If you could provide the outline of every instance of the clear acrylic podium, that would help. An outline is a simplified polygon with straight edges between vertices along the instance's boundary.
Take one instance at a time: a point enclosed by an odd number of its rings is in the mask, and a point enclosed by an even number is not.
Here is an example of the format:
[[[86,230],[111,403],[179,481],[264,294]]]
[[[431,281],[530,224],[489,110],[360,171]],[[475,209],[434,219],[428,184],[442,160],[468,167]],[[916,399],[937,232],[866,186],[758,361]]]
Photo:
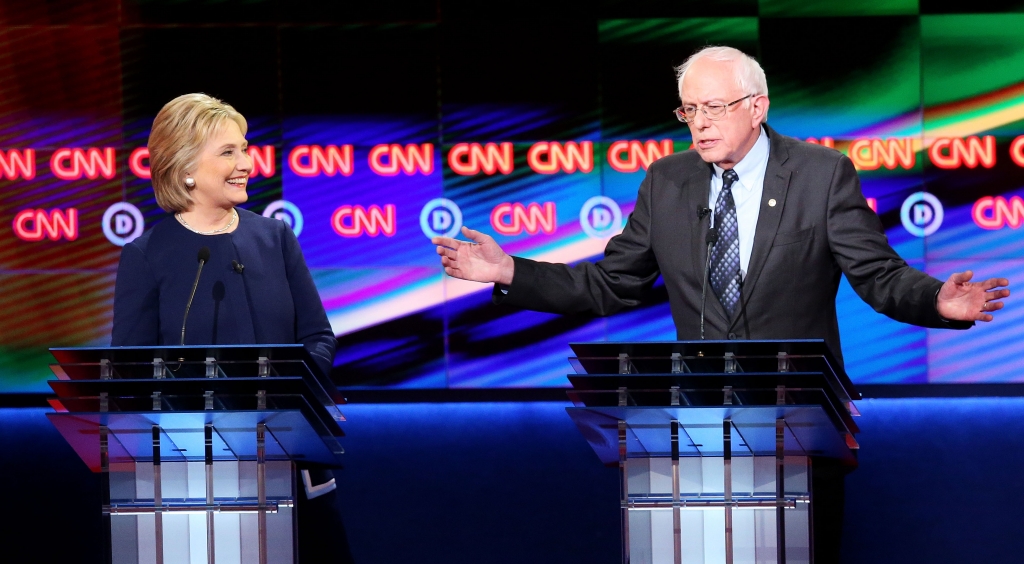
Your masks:
[[[703,341],[648,343],[572,343],[574,374],[570,374],[572,407],[566,410],[602,462],[620,468],[623,564],[813,563],[811,457],[834,458],[855,466],[856,400],[861,397],[822,340],[784,341]]]
[[[308,467],[339,467],[343,417],[336,404],[345,403],[329,380],[320,372],[302,345],[246,345],[232,346],[65,348],[50,349],[57,362],[51,367],[58,379],[48,382],[57,396],[49,401],[56,411],[47,416],[90,469],[105,474],[102,512],[110,530],[108,557],[112,564],[142,563],[167,564],[206,562],[247,564],[288,563],[296,562],[296,462]]]

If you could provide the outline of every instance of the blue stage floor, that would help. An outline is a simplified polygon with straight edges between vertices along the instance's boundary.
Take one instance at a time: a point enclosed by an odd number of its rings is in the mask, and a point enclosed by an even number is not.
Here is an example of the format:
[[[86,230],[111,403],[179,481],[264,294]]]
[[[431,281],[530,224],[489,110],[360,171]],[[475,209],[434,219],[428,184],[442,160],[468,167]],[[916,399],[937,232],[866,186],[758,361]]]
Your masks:
[[[347,465],[338,491],[355,560],[361,564],[410,563],[617,563],[619,551],[617,470],[602,466],[565,413],[563,402],[395,404],[345,405]],[[869,399],[860,401],[860,467],[847,476],[842,561],[849,563],[968,562],[1017,562],[1024,553],[1024,479],[1024,398]],[[0,478],[11,518],[0,529],[0,545],[5,547],[4,561],[100,563],[99,483],[48,422],[43,408],[0,408]],[[30,538],[52,539],[38,545]]]

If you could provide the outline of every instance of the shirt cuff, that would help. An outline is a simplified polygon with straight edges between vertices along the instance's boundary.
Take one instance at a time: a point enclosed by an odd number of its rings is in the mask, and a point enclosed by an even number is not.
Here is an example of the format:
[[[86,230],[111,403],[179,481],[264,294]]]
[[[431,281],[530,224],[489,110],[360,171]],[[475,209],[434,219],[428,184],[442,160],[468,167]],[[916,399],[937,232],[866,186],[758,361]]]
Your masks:
[[[305,493],[307,499],[313,499],[335,490],[336,488],[336,482],[334,477],[331,477],[327,482],[313,486],[309,470],[303,469],[301,471]]]

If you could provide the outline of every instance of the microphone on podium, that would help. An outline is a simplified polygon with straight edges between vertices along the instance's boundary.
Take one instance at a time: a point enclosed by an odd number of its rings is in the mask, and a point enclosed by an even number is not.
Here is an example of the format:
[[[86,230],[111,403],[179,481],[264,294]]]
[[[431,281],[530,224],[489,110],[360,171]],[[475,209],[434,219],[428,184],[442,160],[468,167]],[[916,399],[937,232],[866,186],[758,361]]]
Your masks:
[[[700,320],[700,336],[701,340],[705,340],[705,310],[706,298],[711,258],[710,253],[713,246],[717,241],[718,237],[718,229],[713,227],[708,230],[706,238],[707,249],[706,256],[706,261],[703,280]]]
[[[181,340],[180,344],[184,347],[185,339],[187,318],[189,313],[200,278],[203,267],[210,257],[211,252],[209,248],[205,246],[198,251],[197,259],[199,264],[196,277],[186,306],[183,318],[183,323],[181,333]]]

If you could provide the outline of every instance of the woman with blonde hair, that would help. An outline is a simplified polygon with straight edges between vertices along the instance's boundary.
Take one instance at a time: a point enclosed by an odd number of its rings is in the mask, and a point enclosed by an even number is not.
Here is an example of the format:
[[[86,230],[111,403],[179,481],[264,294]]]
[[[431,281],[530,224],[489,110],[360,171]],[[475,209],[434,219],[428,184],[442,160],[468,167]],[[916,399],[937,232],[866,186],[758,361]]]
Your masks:
[[[123,247],[117,274],[114,300],[112,346],[166,345],[303,344],[324,376],[329,376],[337,342],[294,233],[286,223],[238,208],[249,198],[246,191],[252,164],[247,152],[247,120],[231,106],[204,94],[184,94],[167,103],[155,118],[149,138],[151,178],[158,205],[171,215]],[[303,470],[306,498],[324,496],[313,503],[300,499],[300,551],[306,559],[320,559],[324,550],[346,559],[343,527],[334,505],[334,480],[329,471],[320,470],[316,480]],[[205,262],[200,277],[196,280],[197,261]],[[185,309],[191,298],[187,326],[183,327]]]
[[[156,115],[149,141],[152,182],[158,205],[172,215],[123,248],[116,281],[112,340],[114,345],[180,345],[183,313],[193,286],[199,250],[210,249],[190,310],[184,344],[270,344],[303,343],[323,373],[329,375],[337,342],[294,234],[286,223],[237,208],[248,199],[246,190],[252,166],[247,150],[245,118],[229,105],[204,94],[186,94],[171,101]]]

